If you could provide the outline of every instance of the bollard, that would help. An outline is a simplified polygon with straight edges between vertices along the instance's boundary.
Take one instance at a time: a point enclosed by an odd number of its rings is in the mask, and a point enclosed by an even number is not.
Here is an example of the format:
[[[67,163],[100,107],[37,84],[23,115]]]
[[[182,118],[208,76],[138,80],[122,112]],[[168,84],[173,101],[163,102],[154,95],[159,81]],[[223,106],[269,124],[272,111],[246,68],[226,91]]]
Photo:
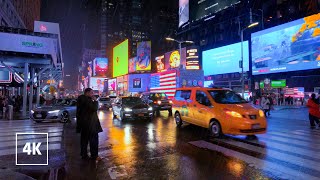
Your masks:
[[[9,105],[8,116],[8,120],[12,120],[13,118],[13,106],[11,105]]]
[[[3,118],[5,121],[6,117],[6,107],[3,107]]]

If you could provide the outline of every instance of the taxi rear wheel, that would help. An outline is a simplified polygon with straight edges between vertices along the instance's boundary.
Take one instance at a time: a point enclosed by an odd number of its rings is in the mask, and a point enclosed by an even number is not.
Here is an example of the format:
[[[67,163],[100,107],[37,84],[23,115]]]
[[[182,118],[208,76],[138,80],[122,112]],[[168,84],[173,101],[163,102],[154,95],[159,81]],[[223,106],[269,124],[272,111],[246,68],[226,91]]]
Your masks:
[[[183,123],[183,122],[179,113],[175,113],[175,120],[177,127],[181,127]]]
[[[220,137],[222,134],[221,126],[219,122],[215,120],[211,122],[210,125],[209,129],[210,133],[210,136],[217,138],[215,137]]]

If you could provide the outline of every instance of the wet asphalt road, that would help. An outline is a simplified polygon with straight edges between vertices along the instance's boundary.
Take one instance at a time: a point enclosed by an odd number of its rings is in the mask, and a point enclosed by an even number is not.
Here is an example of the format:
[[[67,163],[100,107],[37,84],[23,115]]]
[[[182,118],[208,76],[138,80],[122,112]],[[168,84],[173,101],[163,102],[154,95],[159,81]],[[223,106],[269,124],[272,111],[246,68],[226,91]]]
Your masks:
[[[96,164],[91,161],[87,161],[79,160],[79,150],[74,151],[74,148],[68,148],[69,144],[78,146],[79,144],[71,137],[69,143],[67,139],[66,147],[69,158],[69,172],[80,172],[69,174],[68,178],[71,179],[77,178],[90,179],[94,177],[97,179],[110,179],[114,178],[127,179],[229,179],[272,179],[281,178],[271,173],[257,168],[240,159],[224,155],[224,151],[216,151],[209,148],[211,147],[202,147],[196,143],[203,141],[212,144],[226,145],[218,141],[208,138],[206,129],[191,125],[185,125],[180,129],[176,127],[173,117],[168,117],[168,112],[162,112],[160,117],[155,118],[153,121],[142,120],[126,121],[124,122],[117,119],[113,119],[112,112],[108,111],[100,111],[99,116],[104,132],[100,134],[100,147],[99,154],[104,159]],[[69,124],[70,131],[74,133],[73,126]],[[225,141],[232,137],[220,138]],[[235,150],[245,153],[241,148]],[[227,146],[223,147],[233,149]]]
[[[80,160],[80,135],[75,133],[75,120],[68,124],[54,123],[34,123],[30,121],[0,121],[0,164],[1,168],[14,164],[15,132],[49,132],[49,165],[66,157],[66,179],[171,179],[309,179],[320,179],[320,129],[312,130],[309,127],[307,108],[273,111],[268,120],[268,132],[263,135],[258,135],[256,139],[248,139],[244,136],[224,136],[223,138],[213,139],[208,138],[206,129],[186,124],[181,128],[177,128],[172,117],[168,117],[168,113],[164,112],[152,121],[142,120],[128,121],[124,122],[113,118],[111,111],[100,111],[99,115],[104,131],[99,134],[99,154],[103,159],[99,162],[88,160]]]

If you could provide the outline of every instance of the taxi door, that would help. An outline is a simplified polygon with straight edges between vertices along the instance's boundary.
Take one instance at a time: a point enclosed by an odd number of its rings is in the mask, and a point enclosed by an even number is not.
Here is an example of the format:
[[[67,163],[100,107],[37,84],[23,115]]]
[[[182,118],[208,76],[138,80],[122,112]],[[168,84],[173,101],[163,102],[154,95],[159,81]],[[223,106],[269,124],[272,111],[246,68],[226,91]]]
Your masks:
[[[194,114],[194,119],[197,124],[198,125],[203,127],[208,128],[208,126],[209,122],[212,117],[212,109],[213,107],[209,99],[207,94],[203,91],[199,90],[197,90],[195,94],[195,100],[196,102],[194,103],[195,107]]]
[[[193,116],[192,117],[191,104],[191,90],[177,90],[175,96],[175,101],[174,105],[173,105],[176,110],[177,108],[183,121],[190,122]]]

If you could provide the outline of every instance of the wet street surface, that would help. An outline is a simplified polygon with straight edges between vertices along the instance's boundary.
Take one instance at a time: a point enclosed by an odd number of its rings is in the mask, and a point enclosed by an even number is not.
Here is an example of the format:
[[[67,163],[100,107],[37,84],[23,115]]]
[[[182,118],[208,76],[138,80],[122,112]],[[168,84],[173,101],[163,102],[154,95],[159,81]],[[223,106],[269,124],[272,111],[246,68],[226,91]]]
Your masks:
[[[248,138],[244,136],[232,136],[228,135],[216,139],[208,138],[206,129],[192,125],[184,124],[181,128],[177,128],[172,117],[168,117],[168,113],[164,112],[152,121],[144,120],[121,121],[113,118],[111,111],[100,111],[99,116],[104,131],[99,134],[99,154],[103,159],[98,162],[90,160],[81,160],[80,155],[80,137],[75,132],[75,122],[63,125],[59,123],[34,123],[30,121],[0,122],[0,159],[15,154],[15,137],[10,135],[16,132],[49,132],[49,152],[54,152],[61,149],[65,150],[66,160],[66,179],[309,179],[320,179],[320,129],[310,130],[306,108],[273,111],[271,117],[268,118],[268,132],[255,138]]]

